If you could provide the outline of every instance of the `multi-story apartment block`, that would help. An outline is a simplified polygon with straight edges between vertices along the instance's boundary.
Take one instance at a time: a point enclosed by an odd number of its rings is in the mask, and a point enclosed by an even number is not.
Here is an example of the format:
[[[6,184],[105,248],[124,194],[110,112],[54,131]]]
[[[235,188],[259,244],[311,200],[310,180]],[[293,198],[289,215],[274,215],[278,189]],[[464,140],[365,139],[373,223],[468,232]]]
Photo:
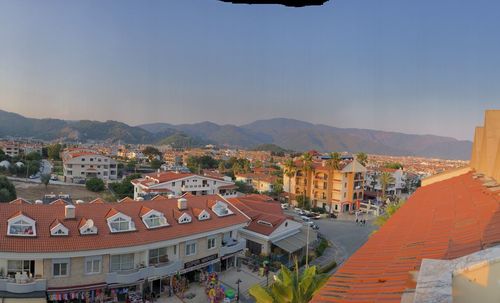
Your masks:
[[[395,181],[386,185],[386,194],[391,195],[400,195],[406,187],[406,173],[401,169],[384,168],[380,168],[375,170],[370,170],[366,173],[365,180],[365,188],[372,190],[370,191],[381,192],[382,190],[382,185],[379,179],[381,173],[385,172],[390,174]]]
[[[260,193],[269,192],[274,191],[274,186],[277,181],[277,176],[269,175],[261,173],[243,173],[235,175],[236,181],[243,182],[251,186]]]
[[[303,169],[303,162],[299,160],[294,161],[297,169],[293,177],[284,176],[284,190],[288,192],[289,188],[292,197],[304,196],[310,200],[313,207],[323,207],[330,212],[349,212],[358,208],[357,202],[363,200],[366,168],[353,158],[340,161],[338,169],[329,168],[325,160],[316,160],[311,162],[311,170],[307,171]]]
[[[2,149],[5,154],[11,157],[14,157],[19,156],[20,152],[20,148],[18,143],[12,142],[4,142],[2,145]]]
[[[170,172],[159,172],[148,174],[143,178],[136,179],[131,181],[134,186],[134,199],[162,194],[179,196],[188,193],[196,196],[199,195],[204,195],[219,194],[226,197],[232,197],[236,195],[236,190],[237,188],[233,182],[213,177],[197,175],[192,173]]]
[[[121,295],[137,291],[141,292],[146,288],[158,294],[164,292],[175,277],[183,276],[192,281],[196,280],[201,270],[220,271],[235,265],[237,256],[245,249],[245,240],[239,238],[239,231],[251,220],[224,198],[216,195],[200,197],[188,196],[178,199],[158,197],[153,200],[140,202],[126,199],[118,203],[107,203],[100,200],[72,205],[63,203],[41,204],[31,204],[21,199],[0,205],[0,240],[2,244],[0,251],[0,298],[20,298],[30,302],[37,297],[42,303],[46,297],[51,302],[76,300],[80,302],[117,302],[125,299]]]
[[[73,149],[67,149],[62,152],[63,166],[63,170],[65,182],[78,182],[90,178],[99,178],[105,180],[112,180],[117,179],[117,165],[116,161],[108,157],[98,153],[91,149],[75,148]]]

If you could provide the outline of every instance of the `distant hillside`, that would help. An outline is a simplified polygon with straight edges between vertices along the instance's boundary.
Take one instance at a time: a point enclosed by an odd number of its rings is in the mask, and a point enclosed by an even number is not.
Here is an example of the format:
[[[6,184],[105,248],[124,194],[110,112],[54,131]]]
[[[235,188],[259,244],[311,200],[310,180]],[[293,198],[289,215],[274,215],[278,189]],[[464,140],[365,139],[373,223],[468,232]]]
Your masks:
[[[240,126],[230,125],[220,125],[209,122],[190,124],[175,125],[158,123],[139,126],[152,132],[168,128],[172,128],[194,137],[202,138],[211,143],[238,147],[249,148],[264,144],[273,144],[289,150],[302,151],[314,149],[320,151],[337,151],[358,152],[362,151],[375,154],[402,155],[410,155],[450,159],[470,159],[471,142],[457,140],[453,138],[431,135],[418,135],[363,129],[347,129],[283,118],[277,118],[266,120],[259,120],[252,123]]]
[[[290,152],[292,151],[283,148],[275,144],[271,144],[267,143],[268,144],[261,144],[252,148],[252,150],[257,151],[266,151],[276,153],[285,153]]]
[[[460,141],[452,138],[430,135],[418,135],[362,129],[347,129],[317,124],[313,124],[297,120],[280,118],[265,120],[260,120],[243,126],[227,125],[220,125],[210,122],[175,125],[164,123],[147,124],[133,127],[117,121],[109,121],[103,122],[86,120],[76,121],[69,121],[57,119],[37,119],[27,118],[17,114],[0,110],[0,137],[32,137],[47,140],[62,139],[86,141],[91,140],[103,140],[135,144],[140,143],[151,144],[158,143],[171,144],[178,147],[194,147],[211,143],[221,146],[252,148],[260,145],[267,146],[277,146],[288,150],[303,151],[313,149],[321,151],[339,151],[358,152],[363,151],[369,153],[395,155],[412,155],[450,159],[469,159],[472,143],[468,141]]]

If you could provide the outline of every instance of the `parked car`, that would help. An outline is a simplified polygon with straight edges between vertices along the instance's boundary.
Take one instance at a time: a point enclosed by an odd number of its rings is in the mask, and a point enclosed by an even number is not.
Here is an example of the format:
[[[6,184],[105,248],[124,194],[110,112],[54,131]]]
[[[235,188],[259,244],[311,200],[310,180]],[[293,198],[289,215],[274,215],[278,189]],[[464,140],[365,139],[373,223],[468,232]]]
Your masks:
[[[337,218],[337,215],[333,212],[328,215],[330,218],[335,218],[333,219]]]
[[[312,220],[308,217],[303,215],[299,217],[305,222],[312,222]]]
[[[318,220],[316,219],[321,219],[322,218],[321,214],[317,213],[313,213],[313,214],[312,218]]]
[[[281,203],[281,208],[284,209],[288,209],[289,208],[289,204],[287,203]]]

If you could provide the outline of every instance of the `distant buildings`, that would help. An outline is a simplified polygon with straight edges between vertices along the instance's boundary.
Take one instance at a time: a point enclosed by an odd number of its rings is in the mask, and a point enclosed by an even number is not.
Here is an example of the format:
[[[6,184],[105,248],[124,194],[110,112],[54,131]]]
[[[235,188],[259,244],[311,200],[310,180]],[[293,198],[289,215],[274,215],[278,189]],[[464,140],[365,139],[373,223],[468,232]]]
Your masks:
[[[379,178],[382,172],[389,173],[394,180],[395,181],[391,183],[386,185],[386,195],[400,195],[407,187],[406,179],[407,181],[406,174],[402,169],[380,168],[376,170],[371,170],[367,171],[365,181],[365,187],[371,191],[380,192],[382,191],[382,185]]]
[[[270,175],[262,173],[241,173],[235,175],[236,181],[242,182],[250,186],[254,189],[260,193],[272,192],[276,183],[278,179],[277,176]]]
[[[500,273],[498,262],[500,258],[500,208],[500,111],[496,110],[486,111],[484,126],[476,128],[470,167],[457,168],[422,179],[422,185],[392,217],[353,255],[348,259],[315,296],[311,302],[333,302],[337,303],[358,302],[418,303],[439,302],[497,302],[500,295],[498,284]]]
[[[65,150],[60,154],[63,161],[63,173],[65,182],[76,183],[83,181],[89,178],[97,178],[105,180],[113,180],[117,179],[118,170],[116,161],[111,158],[98,153],[92,149],[80,148],[70,148]]]
[[[312,207],[322,207],[329,212],[349,212],[358,208],[357,201],[363,200],[366,168],[353,158],[340,161],[338,169],[328,167],[327,160],[314,160],[311,164],[311,170],[307,171],[303,169],[303,162],[299,159],[295,161],[297,169],[293,177],[283,176],[285,191],[291,190],[292,199],[296,201],[299,196],[305,197],[311,201]]]
[[[132,184],[134,185],[134,199],[138,199],[145,196],[150,197],[158,194],[179,196],[188,193],[195,196],[204,195],[220,194],[225,197],[231,197],[236,195],[236,188],[235,183],[224,179],[198,175],[190,173],[170,172],[158,172],[154,173],[148,174],[143,178],[132,180]]]

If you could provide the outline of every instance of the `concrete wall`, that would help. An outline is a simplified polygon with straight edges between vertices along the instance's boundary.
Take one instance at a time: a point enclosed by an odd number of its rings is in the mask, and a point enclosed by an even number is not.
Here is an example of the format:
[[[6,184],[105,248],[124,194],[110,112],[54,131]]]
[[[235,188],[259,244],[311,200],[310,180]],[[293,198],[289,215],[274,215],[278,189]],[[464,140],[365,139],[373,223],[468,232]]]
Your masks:
[[[431,184],[449,179],[455,177],[465,174],[471,171],[471,169],[468,165],[467,167],[460,168],[447,171],[444,172],[439,174],[428,177],[421,180],[421,187],[426,186]]]
[[[453,294],[453,303],[459,303],[477,302],[486,303],[494,303],[499,302],[500,294],[500,287],[498,287],[498,280],[500,276],[500,264],[497,260],[497,262],[484,265],[484,266],[467,271],[465,271],[453,277],[453,284],[452,288]]]
[[[44,278],[47,278],[47,287],[65,287],[82,285],[105,282],[106,275],[109,271],[109,255],[102,255],[101,274],[97,274],[89,275],[85,274],[85,257],[70,258],[70,273],[68,277],[52,277],[52,259],[44,259],[43,264]]]

